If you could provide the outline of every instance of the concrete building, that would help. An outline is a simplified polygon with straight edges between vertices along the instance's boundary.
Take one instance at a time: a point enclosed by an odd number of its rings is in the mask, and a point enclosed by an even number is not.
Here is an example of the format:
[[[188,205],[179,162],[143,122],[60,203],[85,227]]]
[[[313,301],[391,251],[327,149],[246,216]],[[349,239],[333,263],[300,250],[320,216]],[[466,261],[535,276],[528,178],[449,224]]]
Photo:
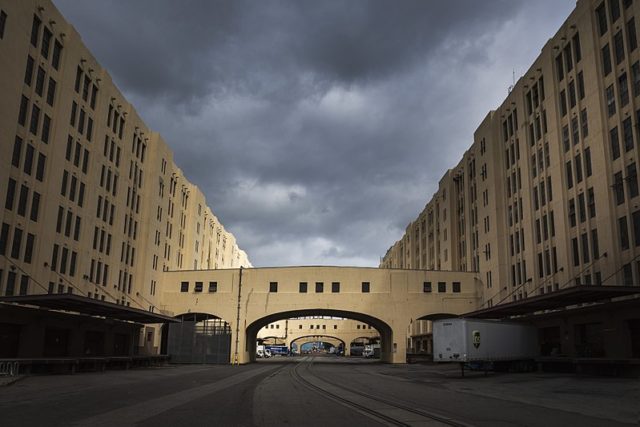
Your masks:
[[[573,12],[544,46],[535,61],[511,89],[500,107],[489,112],[476,131],[471,145],[458,164],[444,174],[435,193],[418,217],[407,226],[404,236],[388,250],[379,267],[474,271],[482,279],[480,307],[486,316],[529,315],[539,325],[546,352],[576,356],[640,357],[640,300],[620,301],[552,313],[541,310],[562,308],[573,303],[591,303],[613,296],[605,294],[610,286],[634,287],[640,283],[640,196],[637,171],[640,166],[640,51],[638,47],[636,15],[640,18],[640,3],[628,0],[579,0]],[[601,285],[599,296],[586,297],[584,286]],[[521,307],[506,312],[496,306]]]
[[[158,287],[163,271],[247,267],[251,264],[231,233],[227,232],[208,205],[202,192],[188,180],[174,161],[173,154],[160,135],[146,125],[83,43],[80,36],[49,0],[0,1],[2,17],[0,33],[0,197],[4,206],[0,212],[0,295],[7,297],[41,294],[71,294],[154,313],[158,312],[161,292]],[[0,325],[5,337],[18,333],[7,310],[0,310]],[[159,335],[152,326],[143,335],[157,349]],[[22,355],[22,348],[0,344],[0,353]]]

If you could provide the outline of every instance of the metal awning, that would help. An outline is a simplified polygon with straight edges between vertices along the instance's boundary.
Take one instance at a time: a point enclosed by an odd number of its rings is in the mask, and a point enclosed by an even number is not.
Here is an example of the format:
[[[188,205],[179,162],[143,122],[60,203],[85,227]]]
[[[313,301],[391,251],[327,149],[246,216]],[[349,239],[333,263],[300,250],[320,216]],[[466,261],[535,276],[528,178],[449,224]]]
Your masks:
[[[177,319],[164,315],[113,303],[94,299],[83,296],[71,294],[42,294],[38,295],[31,295],[9,296],[0,297],[0,303],[13,303],[23,305],[27,305],[54,310],[60,310],[74,312],[86,315],[99,316],[111,319],[136,322],[144,324],[172,322],[180,322]]]
[[[470,312],[463,315],[460,317],[483,318],[502,318],[512,316],[525,315],[545,310],[550,310],[561,309],[570,306],[579,304],[603,302],[615,298],[633,295],[640,294],[640,286],[603,286],[581,285],[568,288],[507,303],[501,304],[491,307]]]

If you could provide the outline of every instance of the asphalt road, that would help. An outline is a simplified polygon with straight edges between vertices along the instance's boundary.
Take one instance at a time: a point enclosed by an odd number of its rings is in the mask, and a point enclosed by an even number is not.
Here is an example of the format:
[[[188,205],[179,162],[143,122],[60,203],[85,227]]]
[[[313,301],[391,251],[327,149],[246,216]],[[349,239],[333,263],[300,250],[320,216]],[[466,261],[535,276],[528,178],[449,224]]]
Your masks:
[[[17,426],[281,426],[376,426],[380,425],[461,426],[608,426],[637,425],[640,390],[637,380],[522,374],[485,375],[473,372],[463,379],[455,366],[429,365],[386,365],[362,360],[326,356],[316,357],[274,359],[244,366],[178,366],[98,373],[28,377],[9,386],[0,387],[0,425],[4,427]]]

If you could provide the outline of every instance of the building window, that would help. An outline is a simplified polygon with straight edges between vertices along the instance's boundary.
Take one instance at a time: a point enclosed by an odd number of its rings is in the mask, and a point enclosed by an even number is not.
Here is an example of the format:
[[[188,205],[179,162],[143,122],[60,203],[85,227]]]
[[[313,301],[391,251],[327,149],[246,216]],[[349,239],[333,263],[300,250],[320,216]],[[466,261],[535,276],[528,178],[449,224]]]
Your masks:
[[[369,293],[370,291],[370,282],[362,282],[362,293]]]
[[[189,282],[187,282],[183,281],[182,283],[181,281],[181,287],[180,291],[183,292],[188,292],[189,288]]]
[[[7,15],[4,11],[0,10],[0,39],[3,39],[4,37],[5,29],[6,25]]]
[[[455,293],[460,293],[461,291],[461,283],[459,282],[452,282],[452,291]]]
[[[203,290],[203,282],[195,282],[194,292],[202,292]]]
[[[339,293],[340,291],[340,282],[332,282],[332,293]]]
[[[299,285],[299,293],[307,293],[308,289],[308,283],[306,282],[300,282]]]
[[[619,231],[620,246],[622,250],[629,249],[629,243],[628,228],[626,215],[618,219]]]
[[[323,286],[324,286],[323,282],[316,282],[315,287],[315,292],[318,293],[323,293]]]
[[[431,293],[432,291],[432,286],[431,282],[423,282],[423,293]]]
[[[272,293],[277,293],[278,291],[278,282],[270,282],[269,287],[269,292]]]
[[[443,293],[446,292],[446,282],[438,282],[438,291],[439,293]]]

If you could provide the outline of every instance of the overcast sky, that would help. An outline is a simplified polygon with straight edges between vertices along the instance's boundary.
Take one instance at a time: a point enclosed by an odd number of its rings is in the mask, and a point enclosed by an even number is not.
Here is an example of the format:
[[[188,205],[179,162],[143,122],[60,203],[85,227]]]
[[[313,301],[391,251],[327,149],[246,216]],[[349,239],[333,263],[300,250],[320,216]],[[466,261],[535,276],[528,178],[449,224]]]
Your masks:
[[[162,134],[189,180],[200,186],[215,214],[234,235],[255,266],[308,265],[342,265],[377,266],[380,259],[429,200],[446,169],[454,166],[471,143],[474,131],[489,110],[497,107],[503,100],[515,74],[521,77],[573,8],[575,0],[330,1],[324,0],[280,1],[54,0],[55,4],[80,33],[85,43],[150,127]]]

